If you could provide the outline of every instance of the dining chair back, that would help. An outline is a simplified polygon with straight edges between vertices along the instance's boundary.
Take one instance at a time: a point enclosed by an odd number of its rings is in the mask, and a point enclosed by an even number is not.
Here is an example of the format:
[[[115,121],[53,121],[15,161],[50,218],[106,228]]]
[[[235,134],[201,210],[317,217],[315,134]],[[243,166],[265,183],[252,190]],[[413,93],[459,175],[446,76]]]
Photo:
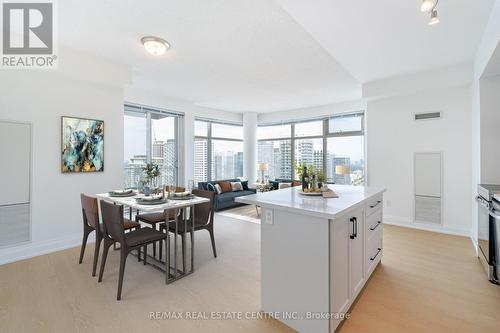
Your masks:
[[[99,229],[99,215],[98,208],[97,199],[92,197],[81,194],[81,203],[84,223],[91,227],[95,229]]]
[[[123,206],[117,205],[112,204],[105,201],[101,201],[101,208],[102,218],[104,226],[104,231],[106,235],[114,240],[120,244],[124,242],[123,212]]]
[[[95,236],[96,241],[95,242],[94,254],[93,263],[92,276],[96,275],[97,262],[98,260],[101,241],[103,237],[102,231],[99,222],[98,202],[96,198],[80,194],[81,201],[83,222],[83,237],[80,254],[79,261],[80,265],[83,261],[86,245],[88,238],[89,234],[95,231],[96,235]]]
[[[192,194],[199,197],[209,198],[210,202],[194,205],[194,231],[205,230],[209,232],[214,257],[217,257],[217,253],[215,244],[214,229],[214,206],[215,192],[205,190],[193,189]],[[169,232],[176,233],[181,236],[182,259],[183,269],[185,269],[185,262],[186,252],[185,254],[186,235],[190,230],[185,230],[183,224],[179,224],[177,230],[172,223],[169,225],[161,225],[161,230],[168,230]],[[190,219],[192,219],[191,215]]]
[[[185,192],[185,188],[183,187],[175,187],[175,192],[177,193],[181,192]],[[166,187],[165,185],[165,191],[167,191],[168,192],[170,188],[171,187],[167,185]]]
[[[169,210],[166,215],[162,212],[158,213],[159,212],[153,213],[145,213],[136,215],[136,220],[139,222],[147,223],[151,225],[153,229],[159,229],[158,226],[163,223],[167,220],[174,220],[176,212],[173,210]],[[176,193],[185,192],[185,187],[176,187],[175,190]],[[162,258],[162,242],[158,242],[160,246],[159,253],[160,261]],[[153,247],[153,256],[156,256],[157,247],[156,244]],[[168,193],[170,186],[166,185],[164,190]]]
[[[213,225],[214,213],[214,206],[215,192],[195,189],[192,190],[193,195],[210,199],[210,202],[205,203],[197,205],[194,208],[195,225],[200,226],[204,225],[208,227]]]

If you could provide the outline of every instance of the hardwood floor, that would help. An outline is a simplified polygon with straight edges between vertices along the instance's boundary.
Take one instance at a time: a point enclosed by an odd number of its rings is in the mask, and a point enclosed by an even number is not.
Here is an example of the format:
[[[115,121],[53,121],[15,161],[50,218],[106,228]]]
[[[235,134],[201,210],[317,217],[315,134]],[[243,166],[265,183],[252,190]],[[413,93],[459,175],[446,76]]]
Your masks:
[[[260,297],[259,225],[217,215],[216,220],[216,240],[219,258],[212,257],[208,234],[196,233],[196,270],[194,274],[170,285],[164,285],[164,275],[150,267],[145,267],[131,256],[127,262],[122,301],[115,301],[117,281],[119,252],[113,250],[109,256],[103,282],[98,284],[96,278],[91,277],[92,246],[88,246],[83,265],[77,265],[79,247],[14,263],[0,266],[0,332],[267,332],[293,332],[288,327],[272,319],[254,320],[236,320],[150,319],[150,312],[179,311],[197,311],[207,313],[214,311],[259,311]],[[385,253],[382,261],[351,311],[351,318],[340,328],[340,332],[500,332],[500,287],[487,282],[479,262],[474,256],[470,239],[390,226],[386,226],[384,234]]]

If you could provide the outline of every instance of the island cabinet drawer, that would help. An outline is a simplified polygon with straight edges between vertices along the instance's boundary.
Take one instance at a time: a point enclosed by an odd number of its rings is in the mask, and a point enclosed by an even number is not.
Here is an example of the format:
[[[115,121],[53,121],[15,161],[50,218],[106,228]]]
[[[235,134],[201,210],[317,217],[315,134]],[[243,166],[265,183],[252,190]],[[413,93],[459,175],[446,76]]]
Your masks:
[[[368,241],[377,235],[378,231],[383,229],[382,214],[382,210],[380,209],[374,213],[366,218],[365,228],[366,240]]]
[[[380,195],[376,197],[368,202],[366,206],[366,216],[367,216],[371,215],[377,211],[381,208],[383,204],[383,200],[382,195]]]
[[[383,241],[382,225],[373,231],[374,233],[371,238],[367,238],[367,245],[365,255],[365,267],[366,277],[368,278],[382,257]]]

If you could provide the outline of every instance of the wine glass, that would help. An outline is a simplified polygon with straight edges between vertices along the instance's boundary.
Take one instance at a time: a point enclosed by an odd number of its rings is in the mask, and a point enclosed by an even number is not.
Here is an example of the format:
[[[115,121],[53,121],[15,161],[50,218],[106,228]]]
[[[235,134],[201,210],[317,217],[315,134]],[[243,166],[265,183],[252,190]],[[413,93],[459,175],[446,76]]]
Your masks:
[[[188,192],[190,192],[191,193],[194,188],[194,182],[193,180],[189,180],[188,183]]]
[[[175,184],[170,184],[169,186],[168,184],[169,196],[170,198],[174,197],[176,189],[176,188]]]

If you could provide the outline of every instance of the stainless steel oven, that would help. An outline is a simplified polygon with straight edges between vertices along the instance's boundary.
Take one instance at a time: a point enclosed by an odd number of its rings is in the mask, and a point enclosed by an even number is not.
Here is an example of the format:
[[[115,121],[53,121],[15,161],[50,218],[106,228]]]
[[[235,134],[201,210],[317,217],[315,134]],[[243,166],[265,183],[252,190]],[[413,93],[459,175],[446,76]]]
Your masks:
[[[482,185],[478,185],[478,195],[476,199],[478,203],[478,235],[479,257],[487,272],[489,280],[494,283],[499,283],[500,267],[500,185]]]

